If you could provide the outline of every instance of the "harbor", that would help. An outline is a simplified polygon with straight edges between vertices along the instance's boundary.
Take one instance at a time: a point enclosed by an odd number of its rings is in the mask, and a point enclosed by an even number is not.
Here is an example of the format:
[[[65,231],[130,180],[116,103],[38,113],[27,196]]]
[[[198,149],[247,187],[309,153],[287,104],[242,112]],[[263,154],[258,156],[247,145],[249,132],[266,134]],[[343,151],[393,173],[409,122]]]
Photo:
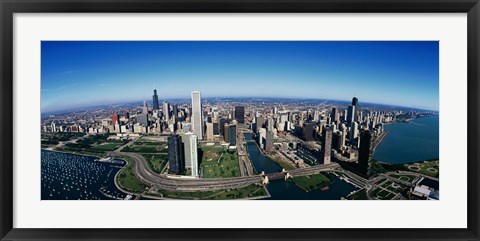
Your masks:
[[[125,161],[114,159],[101,161],[95,157],[64,153],[46,150],[41,150],[41,200],[108,200],[123,199],[127,198],[127,194],[119,190],[114,183],[115,176],[119,170],[125,166]]]

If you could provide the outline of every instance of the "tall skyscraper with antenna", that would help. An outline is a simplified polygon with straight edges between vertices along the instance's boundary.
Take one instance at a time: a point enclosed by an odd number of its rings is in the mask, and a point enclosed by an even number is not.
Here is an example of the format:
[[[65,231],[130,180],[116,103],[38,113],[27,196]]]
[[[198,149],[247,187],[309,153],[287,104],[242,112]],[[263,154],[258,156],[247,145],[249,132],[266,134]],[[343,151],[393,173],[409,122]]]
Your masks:
[[[199,91],[194,91],[191,93],[192,103],[192,119],[191,121],[194,134],[197,135],[197,140],[202,140],[203,138],[203,120],[201,102],[201,96]]]
[[[157,91],[155,85],[154,86],[153,102],[153,110],[157,110],[159,109],[159,105]]]
[[[354,96],[352,100],[352,105],[356,107],[358,103],[358,98],[354,95]]]
[[[356,97],[353,97],[352,100],[352,105],[350,105],[348,106],[347,119],[347,126],[351,127],[352,124],[355,120],[356,122],[356,116],[358,100]]]

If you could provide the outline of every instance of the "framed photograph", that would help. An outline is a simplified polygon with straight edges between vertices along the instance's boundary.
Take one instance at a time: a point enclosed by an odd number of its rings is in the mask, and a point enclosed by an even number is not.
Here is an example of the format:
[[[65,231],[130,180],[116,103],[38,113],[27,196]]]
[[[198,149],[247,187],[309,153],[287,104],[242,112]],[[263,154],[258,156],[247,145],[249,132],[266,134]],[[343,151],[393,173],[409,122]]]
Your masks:
[[[1,1],[1,79],[1,207],[0,240],[139,240],[209,240],[213,239],[258,240],[479,240],[478,182],[479,46],[479,0],[453,1],[307,1],[145,1],[26,1]]]

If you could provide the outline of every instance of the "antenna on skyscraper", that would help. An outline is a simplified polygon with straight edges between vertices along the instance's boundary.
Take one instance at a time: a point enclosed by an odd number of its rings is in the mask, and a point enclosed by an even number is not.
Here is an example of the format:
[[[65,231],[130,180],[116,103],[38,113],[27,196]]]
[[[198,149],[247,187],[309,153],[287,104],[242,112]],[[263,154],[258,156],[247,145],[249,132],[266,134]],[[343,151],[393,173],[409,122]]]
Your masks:
[[[154,89],[156,89],[156,84],[154,82]]]

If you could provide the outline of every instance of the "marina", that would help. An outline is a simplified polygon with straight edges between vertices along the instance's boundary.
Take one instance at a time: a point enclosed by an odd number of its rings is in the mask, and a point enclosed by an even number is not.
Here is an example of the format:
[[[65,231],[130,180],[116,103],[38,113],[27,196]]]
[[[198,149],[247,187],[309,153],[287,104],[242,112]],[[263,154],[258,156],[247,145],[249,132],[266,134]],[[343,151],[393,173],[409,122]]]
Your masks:
[[[95,157],[64,153],[46,150],[41,150],[41,200],[104,200],[123,199],[127,198],[127,194],[124,193],[117,188],[114,182],[115,174],[125,166],[125,161],[115,159],[101,161],[95,158]]]

